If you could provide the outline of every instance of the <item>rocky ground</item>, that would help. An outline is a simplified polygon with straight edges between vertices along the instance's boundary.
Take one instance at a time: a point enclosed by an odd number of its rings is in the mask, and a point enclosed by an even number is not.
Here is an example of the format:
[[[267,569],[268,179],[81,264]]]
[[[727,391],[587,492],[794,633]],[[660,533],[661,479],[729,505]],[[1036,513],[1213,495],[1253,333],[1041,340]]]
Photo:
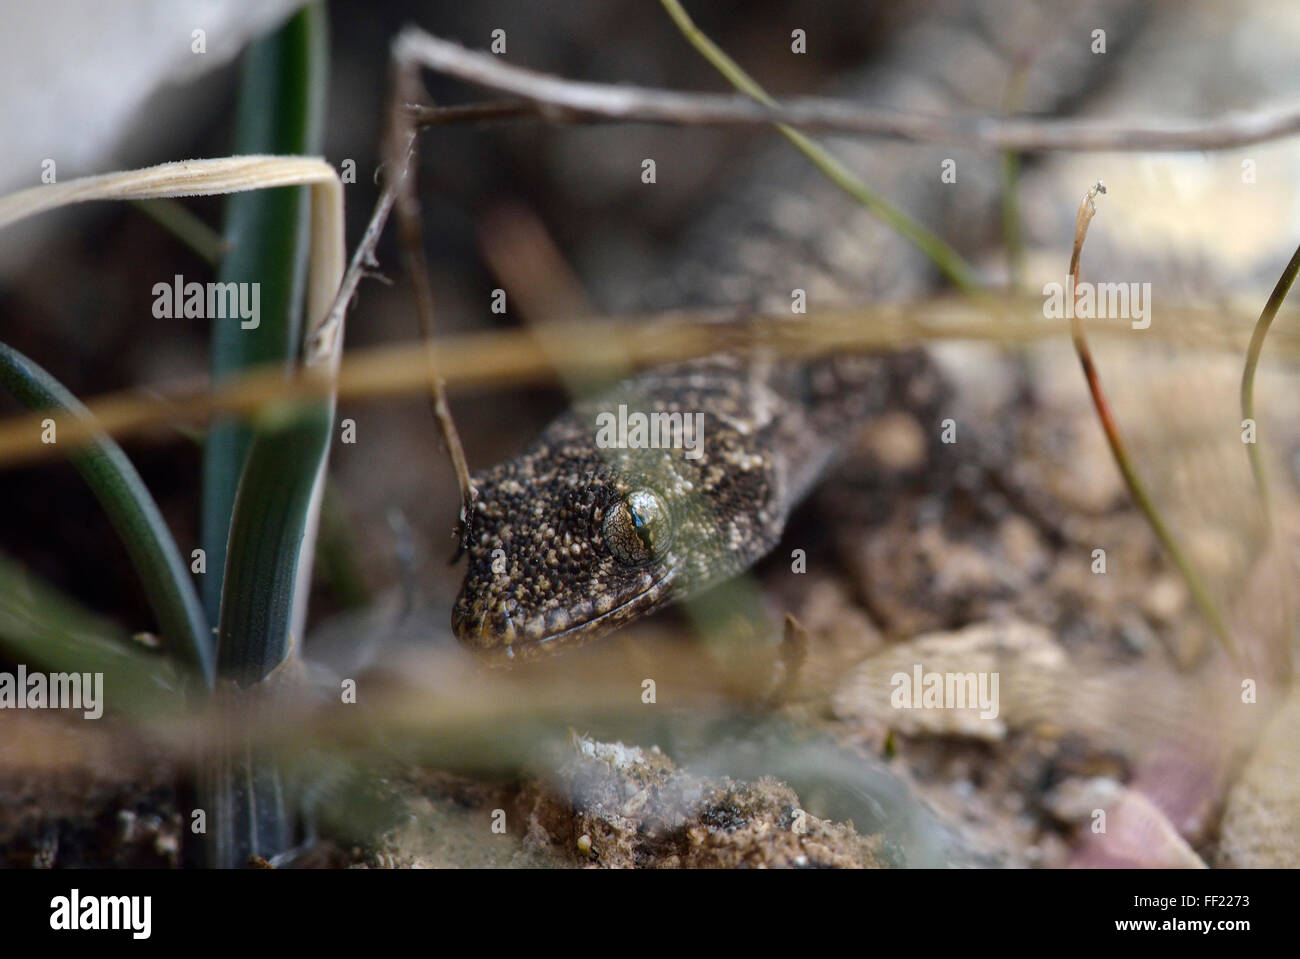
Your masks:
[[[409,758],[382,712],[379,735],[346,753],[348,803],[328,798],[307,811],[311,837],[296,861],[304,865],[433,866],[571,866],[1242,865],[1285,862],[1294,742],[1266,723],[1286,694],[1276,668],[1262,659],[1278,637],[1249,633],[1260,690],[1257,704],[1239,702],[1240,671],[1215,648],[1179,579],[1126,497],[1085,400],[1050,385],[1079,374],[1067,349],[1047,348],[1021,359],[986,354],[984,380],[1030,373],[1030,389],[1005,390],[996,417],[974,422],[967,451],[917,442],[925,427],[895,410],[863,428],[854,453],[796,518],[785,540],[752,577],[765,613],[759,635],[751,637],[749,686],[694,705],[664,658],[689,654],[724,670],[733,650],[655,633],[621,638],[538,671],[486,671],[429,636],[379,651],[374,689],[427,704],[470,675],[488,753],[508,728],[528,730],[528,711],[491,718],[521,688],[537,687],[568,671],[594,676],[639,706],[640,675],[659,677],[658,728],[632,725],[630,739],[557,731],[542,714],[513,774],[506,758],[488,773]],[[170,774],[180,768],[174,745],[150,745],[150,734],[113,721],[93,729],[24,716],[24,731],[0,743],[0,847],[9,865],[177,865],[182,805]],[[972,709],[896,709],[892,678],[919,665],[928,671],[998,675],[997,717]],[[869,803],[836,803],[865,777]],[[649,624],[674,635],[686,624],[669,615]],[[795,548],[807,552],[807,572],[795,573],[788,558]],[[356,815],[356,779],[364,780],[367,815]],[[674,726],[733,719],[686,735]],[[1095,548],[1106,549],[1106,572],[1096,571]],[[328,752],[329,735],[315,732],[314,747]],[[1106,832],[1095,832],[1097,809],[1107,814]],[[591,727],[612,728],[596,711]]]

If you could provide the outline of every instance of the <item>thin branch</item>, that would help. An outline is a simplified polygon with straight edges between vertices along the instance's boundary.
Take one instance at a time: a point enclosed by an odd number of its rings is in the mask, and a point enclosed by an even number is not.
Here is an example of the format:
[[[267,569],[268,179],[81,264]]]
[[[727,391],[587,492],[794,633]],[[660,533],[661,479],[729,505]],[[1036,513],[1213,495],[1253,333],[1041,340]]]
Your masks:
[[[421,104],[406,104],[405,109],[413,122],[420,127],[469,123],[526,117],[557,119],[563,118],[578,122],[595,118],[571,111],[558,110],[548,111],[543,105],[529,101],[507,100],[455,106],[438,107]]]
[[[1078,210],[1069,273],[1073,280],[1076,304],[1071,316],[1072,338],[1102,427],[1117,465],[1135,503],[1144,516],[1186,583],[1194,601],[1232,658],[1237,658],[1234,642],[1217,606],[1192,562],[1178,543],[1136,470],[1102,386],[1099,375],[1086,338],[1082,319],[1077,308],[1077,300],[1082,292],[1080,284],[1081,253],[1090,223],[1096,211],[1094,198],[1106,189],[1099,180],[1083,197]]]
[[[514,65],[433,36],[417,28],[406,27],[394,43],[395,56],[400,62],[415,63],[480,87],[520,97],[539,105],[535,112],[548,119],[569,122],[614,121],[696,126],[761,126],[778,123],[810,132],[831,132],[1029,153],[1053,151],[1177,151],[1220,150],[1260,143],[1300,133],[1300,105],[1233,113],[1198,121],[1156,121],[1128,123],[991,116],[945,116],[895,112],[827,98],[792,98],[779,105],[765,105],[743,96],[689,93],[622,84],[616,85],[574,81]],[[467,107],[464,115],[439,121],[452,122],[483,119]],[[530,115],[522,109],[501,116]]]
[[[1257,367],[1262,348],[1272,323],[1300,271],[1300,247],[1298,247],[1277,282],[1255,326],[1248,349],[1241,384],[1241,407],[1243,420],[1255,420],[1254,384]],[[1271,517],[1271,497],[1267,477],[1258,448],[1258,429],[1256,423],[1256,442],[1247,444],[1247,450],[1256,486],[1261,498],[1261,507],[1264,517],[1266,535],[1271,537],[1273,533]]]
[[[305,352],[310,366],[313,358],[330,352],[361,278],[371,276],[388,283],[392,282],[370,269],[378,264],[375,251],[389,216],[400,196],[410,190],[409,202],[414,202],[415,235],[412,242],[409,222],[403,219],[403,207],[399,206],[406,266],[412,277],[428,367],[427,381],[433,410],[456,473],[462,499],[461,522],[461,548],[467,545],[468,525],[467,521],[476,493],[470,481],[467,461],[446,400],[445,382],[436,372],[432,334],[432,298],[427,272],[424,267],[419,224],[418,202],[414,198],[410,171],[415,154],[416,134],[408,119],[394,124],[390,133],[397,149],[390,149],[385,168],[384,186],[363,236],[354,253],[329,313],[316,331],[308,339]],[[499,111],[455,110],[461,120],[468,113],[491,113]]]
[[[376,263],[375,250],[395,200],[395,191],[389,183],[381,193],[364,234],[354,253],[329,311],[318,327],[308,336],[304,348],[304,357],[308,366],[314,366],[333,349],[348,308],[362,278],[375,275],[367,268]]]
[[[404,58],[399,38],[393,49],[392,84],[392,101],[387,141],[388,159],[386,178],[396,191],[396,207],[404,262],[412,283],[421,337],[426,358],[430,402],[455,472],[461,497],[457,538],[458,548],[453,561],[469,547],[473,514],[477,495],[446,395],[445,380],[438,374],[437,353],[434,344],[434,308],[432,286],[425,259],[422,222],[415,182],[418,152],[413,120],[402,106],[419,100],[418,65]]]

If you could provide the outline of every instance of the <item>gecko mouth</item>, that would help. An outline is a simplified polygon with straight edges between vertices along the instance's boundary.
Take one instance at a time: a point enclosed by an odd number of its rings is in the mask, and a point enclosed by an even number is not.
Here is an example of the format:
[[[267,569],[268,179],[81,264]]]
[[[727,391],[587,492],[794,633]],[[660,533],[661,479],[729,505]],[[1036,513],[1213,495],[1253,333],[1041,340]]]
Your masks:
[[[468,624],[462,617],[453,627],[461,641],[474,648],[476,653],[493,666],[536,659],[585,644],[607,635],[635,616],[656,606],[674,580],[674,570],[665,575],[623,602],[600,614],[556,631],[534,637],[518,636],[511,642],[505,642],[500,634],[486,628],[486,614],[474,628],[466,628]]]

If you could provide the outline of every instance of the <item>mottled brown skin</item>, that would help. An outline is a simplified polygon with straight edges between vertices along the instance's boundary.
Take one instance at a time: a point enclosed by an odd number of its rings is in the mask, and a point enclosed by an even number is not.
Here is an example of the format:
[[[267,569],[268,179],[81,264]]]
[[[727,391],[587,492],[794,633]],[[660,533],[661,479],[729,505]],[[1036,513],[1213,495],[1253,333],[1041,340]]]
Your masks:
[[[473,520],[467,577],[453,611],[453,628],[463,643],[501,661],[532,658],[593,640],[642,615],[695,594],[748,568],[778,542],[788,517],[856,424],[885,405],[901,358],[852,357],[801,364],[718,356],[649,371],[577,406],[553,422],[523,455],[473,478],[480,493]],[[623,405],[643,412],[703,412],[702,456],[691,460],[682,449],[604,449],[597,447],[597,414]]]

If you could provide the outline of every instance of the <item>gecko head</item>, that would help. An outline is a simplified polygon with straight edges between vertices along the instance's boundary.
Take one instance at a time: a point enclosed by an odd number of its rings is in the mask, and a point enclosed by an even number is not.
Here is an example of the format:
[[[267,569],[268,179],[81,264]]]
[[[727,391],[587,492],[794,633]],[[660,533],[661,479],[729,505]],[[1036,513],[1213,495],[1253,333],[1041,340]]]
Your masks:
[[[453,629],[461,642],[499,663],[531,659],[591,641],[671,601],[679,563],[680,523],[663,483],[634,478],[604,461],[578,456],[566,457],[549,448],[544,455],[524,456],[473,478],[479,493],[471,526],[466,579],[452,612]]]

